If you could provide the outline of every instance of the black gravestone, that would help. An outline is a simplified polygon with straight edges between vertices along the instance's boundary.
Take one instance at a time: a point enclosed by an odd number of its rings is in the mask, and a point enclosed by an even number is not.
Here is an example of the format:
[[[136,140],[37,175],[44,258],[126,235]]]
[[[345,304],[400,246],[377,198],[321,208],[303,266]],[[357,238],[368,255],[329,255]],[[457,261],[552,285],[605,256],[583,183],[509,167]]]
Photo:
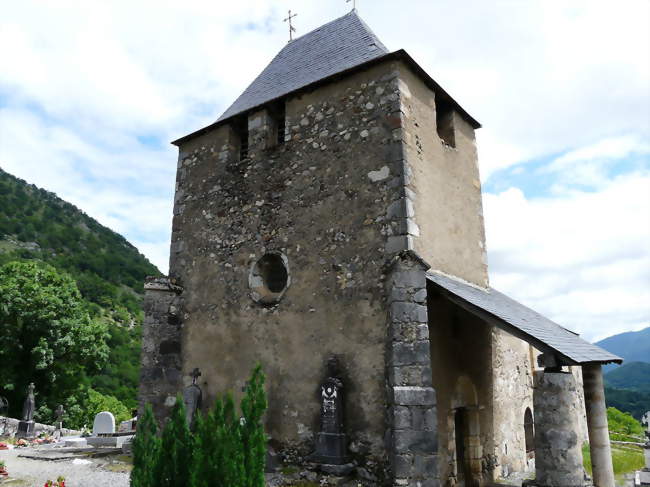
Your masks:
[[[33,420],[33,417],[35,409],[35,398],[34,391],[35,387],[33,383],[30,383],[27,389],[27,396],[24,403],[23,410],[23,418],[19,423],[16,435],[17,438],[33,438],[35,435],[35,424]]]
[[[309,456],[309,460],[316,463],[334,465],[342,465],[347,463],[347,441],[343,426],[343,383],[340,378],[336,377],[338,366],[336,359],[330,359],[328,363],[329,375],[324,381],[319,390],[321,406],[320,411],[320,431],[317,435],[314,453]]]

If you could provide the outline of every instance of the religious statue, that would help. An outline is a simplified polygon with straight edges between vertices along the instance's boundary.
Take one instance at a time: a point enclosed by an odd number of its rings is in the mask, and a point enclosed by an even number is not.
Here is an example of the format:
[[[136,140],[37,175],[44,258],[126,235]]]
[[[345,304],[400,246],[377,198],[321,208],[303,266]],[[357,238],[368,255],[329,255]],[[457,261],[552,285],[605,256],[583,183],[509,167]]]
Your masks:
[[[198,368],[196,368],[191,372],[192,380],[192,384],[186,388],[183,393],[183,398],[186,410],[186,417],[188,425],[191,429],[193,426],[197,410],[200,410],[202,399],[202,392],[200,388],[196,383],[197,378],[202,375]]]
[[[24,403],[22,417],[24,421],[28,422],[33,421],[33,417],[35,409],[35,400],[34,391],[35,387],[33,383],[30,383],[27,389],[27,396]]]

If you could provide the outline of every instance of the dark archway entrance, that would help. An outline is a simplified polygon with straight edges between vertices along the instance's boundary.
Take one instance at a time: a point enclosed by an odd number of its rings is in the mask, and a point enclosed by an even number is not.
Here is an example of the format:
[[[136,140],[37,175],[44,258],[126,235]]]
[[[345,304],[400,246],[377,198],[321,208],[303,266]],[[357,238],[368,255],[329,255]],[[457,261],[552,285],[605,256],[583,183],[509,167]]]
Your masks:
[[[467,451],[466,447],[468,438],[468,420],[466,408],[459,408],[455,410],[454,417],[455,443],[455,451],[457,474],[457,478],[459,485],[470,485],[469,481],[472,477],[471,470],[469,466]]]

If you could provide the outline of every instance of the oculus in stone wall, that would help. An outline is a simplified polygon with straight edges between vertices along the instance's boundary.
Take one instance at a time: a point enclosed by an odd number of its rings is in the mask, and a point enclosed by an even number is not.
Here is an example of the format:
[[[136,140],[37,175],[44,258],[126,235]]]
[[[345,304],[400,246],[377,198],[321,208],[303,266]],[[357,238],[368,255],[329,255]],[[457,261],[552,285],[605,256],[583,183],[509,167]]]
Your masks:
[[[249,275],[249,286],[251,290],[251,298],[257,303],[271,305],[280,301],[290,284],[290,278],[288,260],[286,256],[279,252],[269,252],[264,254],[261,258],[252,264]]]

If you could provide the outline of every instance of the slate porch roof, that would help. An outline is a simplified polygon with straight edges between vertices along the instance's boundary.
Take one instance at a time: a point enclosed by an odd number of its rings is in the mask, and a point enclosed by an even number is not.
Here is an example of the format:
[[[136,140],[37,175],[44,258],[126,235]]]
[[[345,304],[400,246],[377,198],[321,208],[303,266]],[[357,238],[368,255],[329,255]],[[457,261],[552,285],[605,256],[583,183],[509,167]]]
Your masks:
[[[528,342],[543,352],[555,353],[568,365],[580,365],[592,363],[623,363],[621,358],[603,349],[584,340],[577,335],[536,312],[492,288],[483,289],[441,274],[430,272],[427,275],[428,280],[441,290],[448,299],[475,315],[515,336]]]
[[[391,53],[358,15],[355,9],[349,13],[322,26],[292,41],[282,48],[270,63],[223,114],[212,124],[178,139],[171,143],[178,145],[215,127],[234,117],[245,113],[299,91],[309,89],[343,75],[365,68],[377,63],[397,59],[404,61],[436,93],[436,97],[450,104],[475,128],[480,128],[480,124],[470,115],[418,65],[403,49]]]

